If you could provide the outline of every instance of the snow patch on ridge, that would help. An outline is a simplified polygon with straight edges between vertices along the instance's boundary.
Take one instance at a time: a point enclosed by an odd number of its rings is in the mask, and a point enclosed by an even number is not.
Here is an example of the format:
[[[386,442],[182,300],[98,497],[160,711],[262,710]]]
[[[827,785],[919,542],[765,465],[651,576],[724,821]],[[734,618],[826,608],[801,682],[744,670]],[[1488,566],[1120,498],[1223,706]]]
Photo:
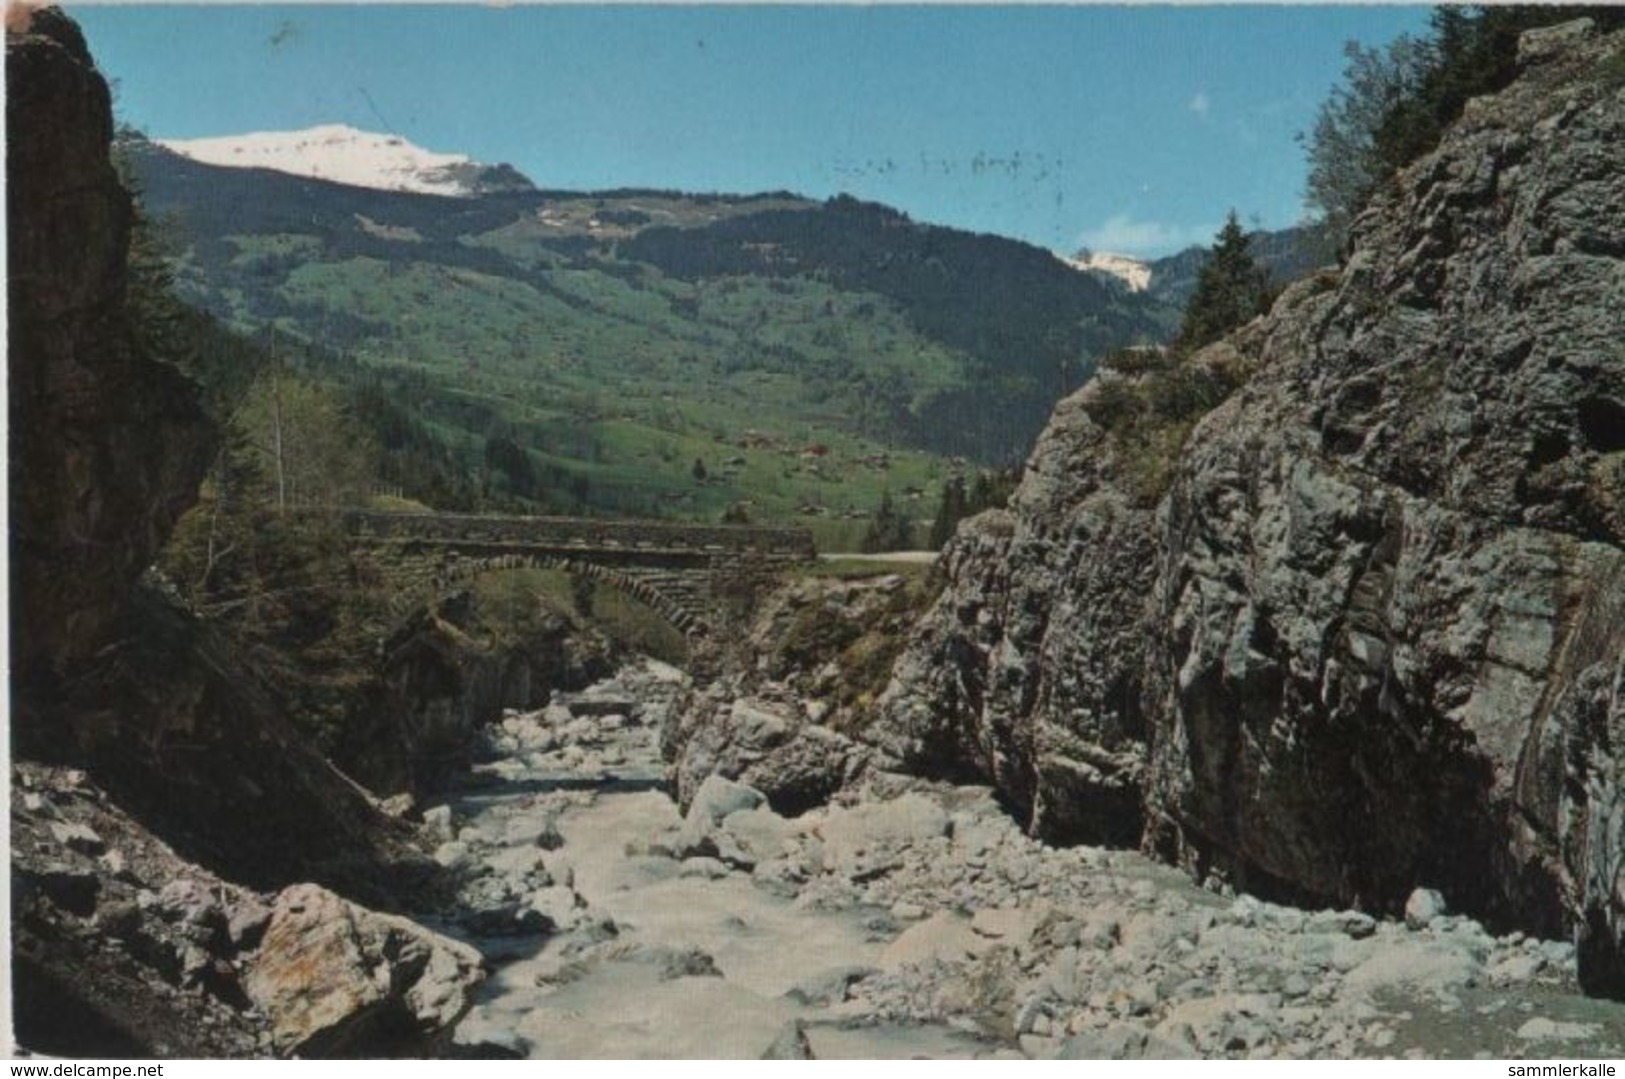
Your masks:
[[[1073,256],[1057,256],[1066,264],[1081,271],[1103,273],[1113,276],[1125,283],[1130,292],[1141,292],[1149,287],[1152,271],[1148,263],[1130,256],[1082,249]]]
[[[264,168],[299,176],[372,189],[462,197],[479,194],[489,188],[482,180],[489,168],[461,154],[433,152],[419,147],[399,136],[375,133],[337,124],[283,132],[259,132],[223,137],[176,140],[155,140],[159,146],[198,162],[219,167]],[[513,182],[501,185],[511,189]]]

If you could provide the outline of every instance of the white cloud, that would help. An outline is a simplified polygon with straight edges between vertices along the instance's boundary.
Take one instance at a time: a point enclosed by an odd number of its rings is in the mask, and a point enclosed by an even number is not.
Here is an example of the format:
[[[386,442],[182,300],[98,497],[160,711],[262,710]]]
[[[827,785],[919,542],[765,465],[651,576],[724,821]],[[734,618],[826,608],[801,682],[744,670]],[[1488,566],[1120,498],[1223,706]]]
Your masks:
[[[1190,101],[1188,107],[1190,111],[1204,118],[1208,115],[1211,105],[1208,95],[1203,91],[1199,91]]]
[[[1079,238],[1078,245],[1093,251],[1141,256],[1160,257],[1194,245],[1209,245],[1218,229],[1217,225],[1178,225],[1153,221],[1138,221],[1128,214],[1117,214],[1110,217],[1098,227],[1084,231]]]

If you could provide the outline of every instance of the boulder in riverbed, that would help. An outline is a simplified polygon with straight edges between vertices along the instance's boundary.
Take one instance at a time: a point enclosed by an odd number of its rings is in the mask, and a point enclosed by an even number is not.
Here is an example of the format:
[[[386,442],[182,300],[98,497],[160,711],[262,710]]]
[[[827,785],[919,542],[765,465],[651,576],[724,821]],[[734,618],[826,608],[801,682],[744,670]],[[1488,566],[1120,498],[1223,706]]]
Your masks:
[[[432,1049],[446,1037],[471,1004],[470,992],[483,978],[482,959],[472,947],[441,936],[403,918],[364,909],[312,883],[290,886],[277,896],[258,957],[243,982],[248,995],[270,1018],[275,1049],[283,1056],[339,1056]]]

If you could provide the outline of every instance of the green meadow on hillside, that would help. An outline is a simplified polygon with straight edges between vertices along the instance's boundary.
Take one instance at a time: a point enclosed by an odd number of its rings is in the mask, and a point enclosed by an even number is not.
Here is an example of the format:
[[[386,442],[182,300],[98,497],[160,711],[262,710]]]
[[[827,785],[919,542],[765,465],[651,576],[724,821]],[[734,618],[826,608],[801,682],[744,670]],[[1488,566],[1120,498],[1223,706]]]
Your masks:
[[[1115,347],[1165,338],[1174,309],[1109,285],[1023,243],[916,224],[895,211],[845,198],[819,204],[780,193],[740,198],[637,191],[586,195],[537,192],[459,199],[369,191],[261,171],[209,168],[138,142],[126,150],[149,213],[164,232],[179,293],[246,335],[285,343],[270,350],[308,378],[369,386],[394,423],[432,441],[454,475],[436,487],[466,485],[468,509],[805,522],[828,549],[852,549],[884,496],[924,534],[950,477],[1020,462],[1056,400],[1090,376],[1096,358]],[[435,497],[408,473],[396,494],[434,504]]]

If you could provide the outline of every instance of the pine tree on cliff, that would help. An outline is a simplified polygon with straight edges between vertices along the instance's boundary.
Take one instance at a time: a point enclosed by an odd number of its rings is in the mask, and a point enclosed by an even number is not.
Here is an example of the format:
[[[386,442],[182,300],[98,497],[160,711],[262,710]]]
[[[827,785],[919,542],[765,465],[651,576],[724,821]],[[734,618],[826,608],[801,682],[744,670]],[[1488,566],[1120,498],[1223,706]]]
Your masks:
[[[1267,274],[1255,263],[1250,251],[1249,238],[1240,225],[1235,211],[1231,210],[1212,247],[1210,258],[1201,271],[1196,289],[1187,307],[1181,327],[1171,346],[1176,353],[1187,354],[1212,342],[1266,310],[1268,302]]]
[[[913,531],[911,522],[896,508],[888,492],[883,492],[881,501],[860,543],[861,552],[870,553],[912,549]]]
[[[928,544],[931,549],[940,550],[954,534],[960,521],[972,511],[963,476],[954,475],[945,483],[937,515],[931,527]]]

